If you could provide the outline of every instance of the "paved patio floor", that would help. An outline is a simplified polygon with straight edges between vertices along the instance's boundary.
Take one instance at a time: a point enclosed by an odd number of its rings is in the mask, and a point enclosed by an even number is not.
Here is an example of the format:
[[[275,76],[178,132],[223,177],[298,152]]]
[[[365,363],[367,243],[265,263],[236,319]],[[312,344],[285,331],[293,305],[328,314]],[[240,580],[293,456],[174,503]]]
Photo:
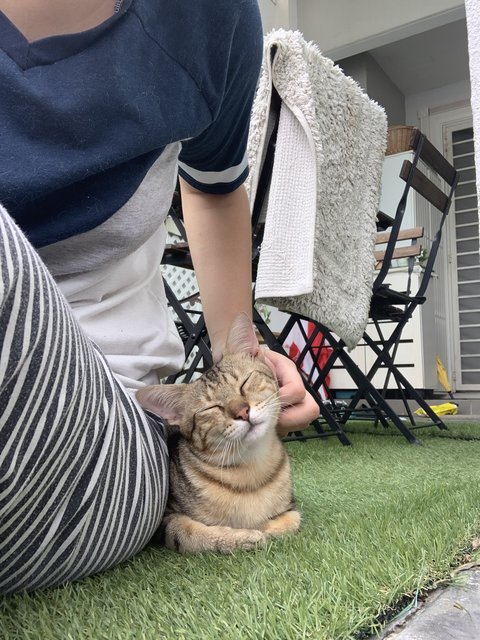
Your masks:
[[[418,610],[397,623],[393,627],[389,626],[378,638],[384,640],[480,640],[480,568],[476,567],[459,573],[457,583],[438,590],[432,593]]]

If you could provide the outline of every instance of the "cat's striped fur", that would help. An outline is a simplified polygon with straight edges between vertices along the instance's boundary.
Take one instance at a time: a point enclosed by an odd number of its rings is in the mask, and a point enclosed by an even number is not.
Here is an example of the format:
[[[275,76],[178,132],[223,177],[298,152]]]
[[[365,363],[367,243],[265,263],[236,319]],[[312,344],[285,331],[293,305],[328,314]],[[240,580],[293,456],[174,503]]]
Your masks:
[[[169,437],[170,463],[170,491],[168,505],[159,533],[160,538],[168,547],[183,552],[217,551],[229,553],[237,548],[250,549],[266,541],[267,537],[296,532],[300,524],[300,514],[295,508],[288,456],[275,430],[280,409],[277,380],[269,367],[258,354],[258,345],[250,322],[246,316],[240,316],[235,322],[228,339],[226,352],[220,363],[195,382],[185,385],[160,385],[146,388],[137,393],[138,400],[147,408],[155,411],[177,426]]]

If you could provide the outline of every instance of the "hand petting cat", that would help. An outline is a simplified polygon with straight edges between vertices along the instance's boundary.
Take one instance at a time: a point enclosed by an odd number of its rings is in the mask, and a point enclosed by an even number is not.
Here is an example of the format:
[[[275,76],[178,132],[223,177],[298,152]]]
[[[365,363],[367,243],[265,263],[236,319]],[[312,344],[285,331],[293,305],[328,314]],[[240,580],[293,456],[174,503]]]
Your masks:
[[[311,395],[306,391],[299,373],[293,361],[283,355],[271,350],[265,349],[263,356],[276,375],[280,388],[280,400],[282,408],[277,428],[278,433],[282,438],[289,432],[305,429],[311,421],[319,417],[319,409],[318,405]]]

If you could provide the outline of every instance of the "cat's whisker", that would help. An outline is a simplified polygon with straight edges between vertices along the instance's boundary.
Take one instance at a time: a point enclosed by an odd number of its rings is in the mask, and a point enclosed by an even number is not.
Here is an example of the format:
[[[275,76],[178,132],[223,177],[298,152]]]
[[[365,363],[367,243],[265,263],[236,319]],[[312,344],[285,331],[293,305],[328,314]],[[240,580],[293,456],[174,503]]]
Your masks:
[[[232,453],[232,461],[236,464],[238,463],[238,459],[240,455],[240,441],[241,440],[237,439],[233,442]]]
[[[225,459],[225,467],[228,469],[232,464],[235,460],[235,452],[236,440],[230,440],[229,444],[228,442],[226,461]]]
[[[224,439],[220,437],[215,447],[208,457],[207,458],[208,461],[210,462],[216,458],[219,447],[224,443]]]
[[[222,471],[226,463],[226,458],[228,454],[228,451],[230,446],[230,442],[227,442],[226,445],[227,446],[223,448],[222,453],[220,467],[221,471]]]
[[[223,474],[224,468],[228,468],[229,465],[230,467],[230,454],[234,445],[235,444],[231,441],[227,441],[227,447],[224,449],[221,462],[220,469],[220,480],[223,484]]]
[[[278,398],[273,398],[275,399],[272,399],[268,402],[263,404],[261,407],[262,409],[265,408],[269,409],[272,408],[280,407],[281,405]]]
[[[217,453],[218,450],[221,445],[224,444],[225,441],[223,437],[221,436],[219,436],[217,440],[217,443],[215,447],[212,452],[212,456]]]
[[[282,409],[287,408],[289,408],[295,406],[293,403],[290,403],[282,402],[281,407]]]
[[[259,407],[267,406],[271,406],[272,405],[278,400],[279,400],[280,394],[280,390],[274,392],[260,403],[259,402]],[[281,404],[282,408],[284,407],[288,407],[295,406],[291,403],[288,403],[282,400]]]
[[[220,471],[220,482],[223,483],[223,469],[224,465],[225,449],[223,449],[222,452],[222,456],[221,458],[219,467]]]
[[[262,402],[267,402],[273,398],[278,398],[280,395],[280,389],[278,389],[264,399]]]
[[[228,465],[231,466],[236,460],[236,449],[238,442],[237,440],[234,440],[230,449],[230,452],[231,456],[228,461]]]
[[[268,406],[272,404],[278,400],[280,396],[280,392],[281,391],[277,390],[270,395],[259,403],[258,406],[260,408],[264,406]]]
[[[236,439],[233,444],[233,456],[235,460],[236,464],[238,461],[239,447],[239,443],[238,439]]]
[[[238,458],[241,463],[245,463],[245,461],[243,457],[241,452],[242,450],[241,445],[239,440],[237,440],[236,443],[237,452]]]
[[[262,412],[268,410],[273,409],[277,409],[280,405],[279,401],[279,397],[272,394],[273,395],[263,401],[257,405],[257,409]]]

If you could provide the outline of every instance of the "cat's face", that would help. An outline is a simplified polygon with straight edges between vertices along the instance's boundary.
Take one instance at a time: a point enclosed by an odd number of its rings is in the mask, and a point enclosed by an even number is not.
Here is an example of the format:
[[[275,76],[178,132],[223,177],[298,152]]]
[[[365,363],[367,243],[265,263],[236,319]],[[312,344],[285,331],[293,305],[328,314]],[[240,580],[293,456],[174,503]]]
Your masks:
[[[231,355],[225,357],[222,362],[193,384],[189,385],[181,428],[183,435],[190,438],[199,449],[221,448],[229,443],[245,447],[257,441],[276,428],[280,409],[278,394],[278,385],[274,375],[268,366],[259,359],[243,355]]]
[[[199,379],[189,384],[157,385],[140,390],[136,395],[141,405],[161,415],[172,424],[178,425],[182,434],[201,452],[220,452],[226,449],[236,449],[239,455],[244,451],[255,446],[275,430],[280,410],[279,391],[277,380],[273,372],[260,355],[259,348],[251,323],[246,317],[240,316],[235,322],[230,332],[225,354],[221,361]]]

